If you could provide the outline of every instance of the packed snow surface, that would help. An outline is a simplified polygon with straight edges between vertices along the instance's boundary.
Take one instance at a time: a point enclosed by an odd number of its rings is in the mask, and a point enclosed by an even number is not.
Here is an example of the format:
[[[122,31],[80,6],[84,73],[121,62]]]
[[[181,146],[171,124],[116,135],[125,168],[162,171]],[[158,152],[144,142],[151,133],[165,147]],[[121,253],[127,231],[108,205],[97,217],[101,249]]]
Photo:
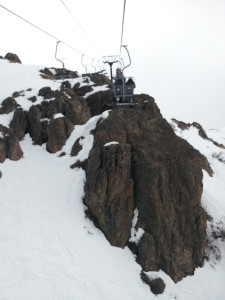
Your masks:
[[[142,282],[140,278],[141,267],[135,262],[135,258],[128,248],[122,249],[111,246],[101,232],[85,216],[85,207],[83,203],[85,178],[85,172],[78,168],[73,169],[69,167],[78,160],[83,160],[87,158],[93,143],[93,137],[91,132],[97,125],[99,118],[106,118],[110,112],[106,112],[101,115],[92,118],[86,124],[75,127],[70,137],[61,151],[55,154],[47,153],[45,145],[34,146],[29,135],[25,136],[24,140],[20,142],[23,153],[23,158],[15,162],[7,159],[0,167],[2,175],[0,179],[0,300],[147,300],[152,299],[209,300],[218,300],[225,299],[225,244],[219,239],[214,242],[220,253],[220,259],[211,258],[202,268],[196,269],[195,274],[187,277],[176,284],[163,272],[147,272],[152,278],[160,276],[167,283],[163,295],[154,296],[147,285]],[[213,219],[208,224],[208,234],[210,234],[210,225],[219,226],[224,226],[225,220],[225,187],[224,183],[225,173],[225,164],[219,160],[215,153],[225,154],[225,150],[217,147],[211,142],[203,139],[198,135],[197,129],[191,128],[185,131],[181,131],[174,125],[176,134],[187,140],[196,148],[207,157],[214,172],[214,176],[210,177],[204,170],[204,190],[202,199],[203,205]],[[38,72],[42,67],[11,64],[6,61],[0,60],[0,103],[16,91],[25,91],[18,100],[23,109],[29,109],[27,97],[38,95],[38,90],[45,86],[49,86],[53,89],[59,89],[60,83],[41,78]],[[209,136],[221,143],[225,138],[225,129],[210,131]],[[70,156],[71,149],[75,141],[82,136],[80,142],[82,149],[75,158]],[[134,228],[138,218],[138,211],[135,209],[131,233],[131,238],[141,237],[141,229],[137,232]],[[0,115],[0,124],[9,126],[13,113],[6,115]],[[84,79],[79,78],[73,80],[73,84]],[[65,152],[65,156],[60,156],[61,152]],[[4,138],[1,131],[0,138]]]

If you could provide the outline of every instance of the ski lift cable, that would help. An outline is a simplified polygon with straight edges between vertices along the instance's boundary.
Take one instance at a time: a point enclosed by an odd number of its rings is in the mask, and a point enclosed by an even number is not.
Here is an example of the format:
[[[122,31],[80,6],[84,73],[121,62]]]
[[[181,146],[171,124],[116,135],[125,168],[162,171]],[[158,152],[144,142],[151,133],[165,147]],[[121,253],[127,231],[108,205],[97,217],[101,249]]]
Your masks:
[[[99,52],[100,50],[101,54],[103,53],[101,49],[98,47],[94,41],[90,36],[81,25],[75,17],[74,15],[68,7],[64,2],[63,0],[60,0],[63,5],[68,12],[72,17],[75,22],[77,23],[80,28],[84,33],[90,40],[92,43],[98,50]]]
[[[119,59],[120,61],[121,53],[122,46],[123,36],[124,26],[125,12],[126,4],[126,0],[124,0],[123,13],[122,24],[121,37],[120,48],[119,55]]]
[[[14,15],[25,22],[39,30],[57,41],[61,41],[61,43],[73,50],[80,54],[81,54],[87,57],[87,58],[94,59],[94,58],[90,56],[85,54],[79,50],[64,42],[59,39],[48,32],[42,29],[36,25],[32,23],[24,18],[15,13],[1,4],[0,3],[0,7],[1,7],[10,13]]]

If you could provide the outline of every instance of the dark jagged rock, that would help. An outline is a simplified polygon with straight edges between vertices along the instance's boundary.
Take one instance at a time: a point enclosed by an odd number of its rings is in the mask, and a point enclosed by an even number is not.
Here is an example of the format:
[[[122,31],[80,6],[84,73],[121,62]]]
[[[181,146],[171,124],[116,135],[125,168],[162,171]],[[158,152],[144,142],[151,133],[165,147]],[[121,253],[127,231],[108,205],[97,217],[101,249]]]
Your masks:
[[[58,75],[62,76],[60,75],[69,74],[70,74],[71,78],[75,78],[79,77],[77,72],[75,71],[71,71],[67,69],[57,68],[51,68],[54,69],[56,77]]]
[[[20,96],[20,92],[17,92],[17,91],[13,93],[12,96],[14,98],[18,98]]]
[[[53,80],[54,79],[54,75],[53,74],[48,68],[45,68],[40,70],[41,76],[41,77],[45,79],[49,79]]]
[[[35,96],[33,96],[27,99],[34,103],[35,102],[37,101],[37,97]]]
[[[90,118],[91,116],[90,109],[87,104],[87,102],[83,99],[78,97],[74,97],[70,99],[68,99],[65,103],[64,112],[65,116],[69,118],[71,120],[74,125],[83,124],[87,122]]]
[[[12,135],[6,136],[6,145],[7,153],[6,151],[7,156],[10,160],[14,160],[14,161],[18,160],[22,157],[23,153],[19,143],[19,141],[17,137],[14,133],[10,134]]]
[[[78,154],[82,149],[82,144],[81,146],[80,141],[85,137],[79,137],[81,138],[77,139],[72,148],[71,152],[71,156],[77,156]]]
[[[23,139],[23,138],[27,132],[28,124],[28,114],[27,112],[22,110],[22,108],[17,108],[14,113],[13,118],[10,124],[10,127],[16,135],[17,136],[19,140]]]
[[[146,274],[142,271],[141,274],[141,279],[147,284],[148,284],[153,294],[154,293],[156,295],[161,294],[163,293],[165,289],[165,285],[164,281],[160,278],[151,278]]]
[[[17,63],[21,64],[21,61],[17,55],[12,53],[7,53],[4,58],[5,59],[9,60],[11,63]]]
[[[51,124],[52,123],[48,123],[53,119],[56,114],[60,113],[65,116],[67,126],[70,122],[69,128],[73,125],[78,125],[86,123],[89,119],[91,117],[90,110],[85,100],[73,95],[73,97],[69,97],[62,91],[51,91],[49,87],[39,90],[39,94],[41,94],[45,97],[54,96],[56,100],[47,101],[43,101],[40,105],[32,106],[29,111],[28,115],[29,119],[29,131],[31,135],[33,141],[37,144],[41,145],[42,143],[48,142],[48,149],[51,149],[51,153],[56,146],[49,145],[53,143],[50,136],[55,131],[50,128]],[[62,145],[63,138],[60,136],[57,144],[55,140],[57,138],[54,134],[54,144]],[[72,132],[70,130],[63,135],[68,137],[68,132]],[[60,150],[57,145],[57,151]],[[65,87],[63,90],[65,91]],[[50,139],[49,143],[48,139]]]
[[[10,97],[6,98],[2,103],[2,107],[0,109],[0,114],[7,114],[15,110],[18,105],[14,98]]]
[[[181,121],[175,120],[177,119],[172,119],[173,122],[177,124],[178,127],[182,130],[186,130],[190,128],[190,127],[194,127],[198,129],[198,132],[199,134],[202,138],[207,140],[211,142],[215,145],[220,148],[225,149],[225,145],[219,143],[208,137],[205,131],[199,123],[195,122],[191,123],[186,123]]]
[[[87,160],[81,161],[78,160],[77,162],[70,166],[71,169],[78,168],[80,168],[84,170],[85,172],[87,169]]]
[[[65,81],[63,81],[61,85],[61,90],[70,89],[71,89],[71,83],[67,80]]]
[[[42,125],[40,121],[40,120],[42,117],[42,107],[41,105],[37,105],[35,106],[31,106],[28,113],[29,125],[29,132],[34,143],[40,145],[43,143],[42,132]]]
[[[88,106],[85,100],[78,97],[74,95],[71,95],[74,97],[68,97],[61,91],[53,91],[48,87],[44,87],[46,88],[42,88],[39,92],[39,95],[43,96],[46,99],[55,98],[55,100],[49,101],[43,101],[41,105],[42,109],[42,118],[46,117],[47,118],[51,119],[54,115],[54,114],[61,113],[65,115],[67,117],[75,124],[83,124],[89,120],[90,116],[90,111]]]
[[[208,137],[205,131],[200,124],[196,122],[190,123],[186,123],[182,121],[179,121],[173,118],[172,121],[176,123],[179,128],[183,130],[189,129],[191,126],[197,128],[200,136],[204,139],[208,139]]]
[[[8,158],[15,161],[20,159],[22,157],[23,153],[19,144],[19,141],[17,137],[12,131],[8,130],[7,129],[7,134],[4,135],[4,138],[0,138],[0,162],[2,163]]]
[[[113,92],[110,90],[106,90],[108,91],[100,91],[94,94],[87,97],[87,102],[89,106],[91,111],[91,115],[93,116],[101,114],[104,111],[110,109],[108,105],[113,103]]]
[[[145,271],[156,271],[162,268],[175,282],[188,275],[193,274],[195,268],[203,263],[206,240],[206,218],[205,213],[201,206],[202,184],[202,174],[203,160],[209,169],[210,168],[205,157],[184,140],[175,135],[172,128],[162,116],[152,97],[141,95],[136,99],[141,104],[133,108],[121,108],[111,111],[108,118],[98,124],[94,133],[95,141],[88,160],[85,202],[98,225],[105,234],[111,244],[122,247],[128,243],[130,234],[130,227],[133,207],[137,208],[139,213],[136,228],[142,228],[145,232],[140,242],[137,246],[137,260]],[[120,144],[104,147],[105,143],[115,141]]]
[[[0,55],[0,59],[3,59],[3,56]]]
[[[106,75],[97,73],[94,73],[90,75],[90,80],[95,83],[95,85],[99,86],[106,85],[107,85],[112,88],[112,84],[111,81]]]
[[[92,86],[88,85],[87,85],[80,87],[80,85],[76,85],[76,83],[73,88],[74,92],[75,90],[76,95],[82,97],[80,96],[85,96],[86,93],[93,91],[93,90]]]
[[[3,163],[5,160],[7,156],[6,155],[6,144],[4,140],[5,139],[0,138],[0,163]]]
[[[50,122],[48,130],[48,138],[46,146],[46,149],[51,153],[55,153],[62,149],[66,141],[70,135],[74,127],[73,123],[67,118],[65,117],[62,117],[55,119]]]
[[[97,222],[96,225],[100,227],[112,245],[122,247],[124,247],[130,235],[130,229],[133,216],[134,205],[133,194],[133,181],[130,175],[131,163],[131,148],[129,144],[125,143],[99,147],[95,147],[91,152],[88,162],[86,191],[85,198],[85,203],[89,208],[94,218]]]
[[[52,88],[48,87],[44,87],[40,89],[38,95],[39,96],[43,96],[45,100],[46,99],[49,99],[54,98],[55,94],[55,92],[50,89]]]

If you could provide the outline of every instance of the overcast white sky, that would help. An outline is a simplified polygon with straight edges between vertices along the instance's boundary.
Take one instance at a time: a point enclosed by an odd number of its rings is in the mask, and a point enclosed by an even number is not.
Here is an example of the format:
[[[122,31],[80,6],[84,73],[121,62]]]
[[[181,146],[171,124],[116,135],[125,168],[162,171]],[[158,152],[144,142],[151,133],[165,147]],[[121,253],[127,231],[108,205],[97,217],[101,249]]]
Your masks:
[[[225,16],[225,0],[126,0],[126,7],[123,43],[128,45],[132,59],[132,64],[130,68],[126,69],[125,76],[135,76],[137,88],[135,92],[149,94],[154,97],[163,115],[167,117],[173,117],[186,122],[196,121],[203,125],[205,129],[212,128],[225,127]],[[102,55],[110,55],[119,54],[123,6],[123,0],[76,0],[63,0],[88,36],[81,29],[65,8],[60,0],[1,0],[0,4],[4,6],[38,26],[54,36],[85,54],[97,59],[102,59]],[[0,26],[1,30],[0,45],[0,55],[4,56],[8,52],[16,53],[24,64],[30,64],[60,67],[60,63],[54,59],[56,40],[41,32],[14,16],[0,7]],[[59,57],[65,58],[65,66],[84,73],[84,69],[81,65],[81,54],[59,43]],[[92,60],[84,56],[84,63],[88,66],[88,71],[92,71]],[[126,54],[122,51],[122,57],[126,58]],[[98,61],[93,61],[96,66]]]

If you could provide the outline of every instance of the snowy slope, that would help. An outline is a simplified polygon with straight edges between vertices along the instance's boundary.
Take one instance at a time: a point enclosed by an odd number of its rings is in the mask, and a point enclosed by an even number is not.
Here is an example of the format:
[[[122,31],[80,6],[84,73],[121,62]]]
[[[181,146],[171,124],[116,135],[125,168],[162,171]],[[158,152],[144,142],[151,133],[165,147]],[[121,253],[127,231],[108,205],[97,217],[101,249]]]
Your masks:
[[[120,300],[178,299],[184,300],[195,299],[225,299],[225,244],[218,239],[215,243],[220,250],[221,257],[218,262],[214,257],[201,268],[197,269],[194,276],[186,278],[176,284],[163,272],[149,272],[153,277],[160,275],[166,284],[165,293],[156,297],[151,293],[149,287],[142,282],[139,275],[142,268],[135,262],[135,258],[128,248],[122,249],[111,246],[100,231],[85,216],[85,208],[82,201],[84,194],[85,172],[81,169],[73,169],[69,167],[78,160],[83,160],[87,157],[93,142],[93,136],[89,133],[95,128],[98,118],[107,118],[108,112],[104,112],[102,116],[98,116],[91,119],[84,125],[75,127],[70,137],[62,150],[67,155],[59,157],[60,153],[50,154],[45,150],[45,146],[34,146],[28,134],[20,144],[24,154],[23,158],[17,162],[6,160],[0,167],[2,174],[0,181],[0,300]],[[207,156],[214,171],[214,177],[210,177],[204,171],[204,183],[203,204],[213,219],[209,224],[208,233],[211,234],[210,224],[215,226],[221,222],[225,223],[225,188],[224,184],[225,172],[225,164],[212,157],[212,153],[221,151],[225,157],[225,151],[202,139],[194,128],[183,132],[176,128],[176,133],[186,139]],[[24,109],[29,109],[27,98],[38,94],[38,90],[44,86],[50,86],[53,90],[59,88],[60,83],[40,78],[38,71],[43,67],[13,64],[0,60],[0,103],[7,97],[11,96],[14,91],[25,91],[23,96],[17,98]],[[69,153],[73,144],[82,135],[82,148],[77,157],[70,157]],[[9,125],[12,114],[0,116],[0,124]],[[73,79],[73,83],[82,82],[83,78]],[[225,136],[224,130],[220,132],[223,140]],[[209,136],[213,138],[213,130]],[[44,100],[40,96],[39,101]]]

